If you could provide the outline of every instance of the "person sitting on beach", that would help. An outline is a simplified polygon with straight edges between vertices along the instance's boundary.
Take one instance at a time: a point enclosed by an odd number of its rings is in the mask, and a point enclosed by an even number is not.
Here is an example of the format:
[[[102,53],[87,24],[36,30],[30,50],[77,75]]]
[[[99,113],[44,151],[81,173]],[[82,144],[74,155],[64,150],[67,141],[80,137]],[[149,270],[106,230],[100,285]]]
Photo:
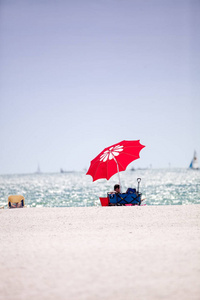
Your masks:
[[[115,184],[114,187],[114,191],[113,191],[107,194],[114,194],[117,193],[115,194],[121,193],[120,185],[119,184]],[[117,204],[113,203],[109,203],[109,206],[114,206]]]
[[[22,208],[24,206],[24,202],[22,199],[21,201],[17,203],[13,203],[9,202],[9,208]]]
[[[121,189],[119,184],[115,184],[114,187],[114,192],[117,193],[121,193]]]
[[[115,184],[114,187],[114,191],[107,193],[110,194],[121,193],[121,189],[119,184]]]

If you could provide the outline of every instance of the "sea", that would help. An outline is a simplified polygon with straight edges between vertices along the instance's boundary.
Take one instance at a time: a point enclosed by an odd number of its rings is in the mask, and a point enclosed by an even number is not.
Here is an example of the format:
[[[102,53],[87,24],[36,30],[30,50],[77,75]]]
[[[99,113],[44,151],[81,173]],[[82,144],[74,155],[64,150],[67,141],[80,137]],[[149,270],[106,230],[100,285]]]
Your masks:
[[[7,207],[7,200],[9,195],[23,195],[25,198],[25,205],[28,207],[84,207],[101,206],[99,197],[106,197],[107,192],[113,191],[114,184],[118,183],[118,177],[116,173],[109,181],[102,179],[93,182],[91,176],[87,175],[83,172],[69,172],[67,173],[55,173],[0,175],[0,206]],[[120,179],[122,187],[122,192],[125,192],[129,187],[138,189],[137,178],[141,178],[138,191],[142,193],[142,199],[145,199],[143,203],[147,205],[185,205],[200,204],[200,170],[180,169],[170,169],[159,169],[127,170],[120,173]]]

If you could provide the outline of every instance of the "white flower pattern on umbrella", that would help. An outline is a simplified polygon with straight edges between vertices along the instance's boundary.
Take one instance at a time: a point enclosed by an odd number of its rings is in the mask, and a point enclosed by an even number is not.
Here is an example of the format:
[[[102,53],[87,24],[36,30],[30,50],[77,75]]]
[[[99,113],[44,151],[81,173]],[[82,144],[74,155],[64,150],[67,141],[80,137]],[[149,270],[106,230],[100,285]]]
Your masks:
[[[121,152],[123,151],[123,146],[119,145],[118,145],[114,147],[112,147],[108,150],[104,151],[104,152],[100,157],[100,161],[106,162],[107,160],[111,160],[115,158],[116,155],[117,157],[120,153]]]

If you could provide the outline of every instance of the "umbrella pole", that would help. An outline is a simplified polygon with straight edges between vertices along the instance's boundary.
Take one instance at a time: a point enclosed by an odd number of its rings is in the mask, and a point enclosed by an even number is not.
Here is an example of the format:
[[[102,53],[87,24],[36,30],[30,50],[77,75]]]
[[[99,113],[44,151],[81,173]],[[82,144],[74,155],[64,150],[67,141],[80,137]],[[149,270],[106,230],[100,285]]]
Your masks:
[[[117,165],[118,176],[120,188],[121,190],[121,194],[122,192],[122,187],[120,179],[119,171],[119,167],[116,159],[115,160],[115,156],[114,159]]]

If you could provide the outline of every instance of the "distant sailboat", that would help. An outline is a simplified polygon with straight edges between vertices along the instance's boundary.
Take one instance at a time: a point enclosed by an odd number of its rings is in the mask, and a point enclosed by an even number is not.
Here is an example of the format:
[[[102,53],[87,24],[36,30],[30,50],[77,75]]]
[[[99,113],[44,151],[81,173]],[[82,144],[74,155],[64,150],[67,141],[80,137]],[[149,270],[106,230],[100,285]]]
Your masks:
[[[196,151],[194,151],[194,155],[189,167],[191,169],[199,170],[197,169],[199,169],[197,156]]]
[[[38,163],[38,167],[36,173],[36,174],[40,174],[41,172],[39,164]]]

